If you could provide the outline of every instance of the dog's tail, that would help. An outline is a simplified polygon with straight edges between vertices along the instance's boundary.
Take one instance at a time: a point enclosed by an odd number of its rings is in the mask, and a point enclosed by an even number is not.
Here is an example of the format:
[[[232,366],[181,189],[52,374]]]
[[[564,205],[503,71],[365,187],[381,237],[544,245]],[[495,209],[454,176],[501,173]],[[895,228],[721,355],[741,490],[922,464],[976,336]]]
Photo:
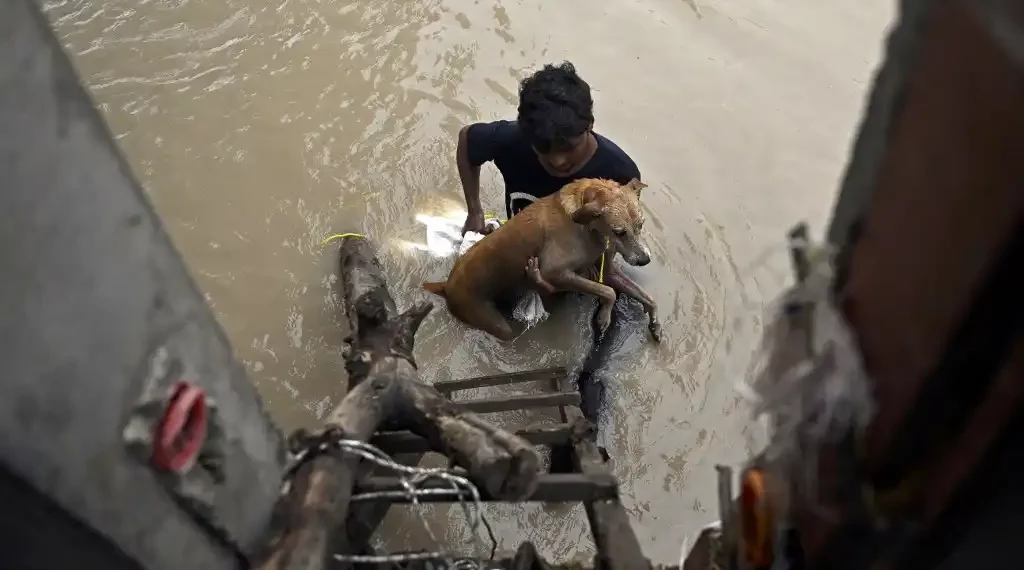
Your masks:
[[[423,289],[431,293],[444,297],[445,295],[445,282],[428,282],[423,284]]]

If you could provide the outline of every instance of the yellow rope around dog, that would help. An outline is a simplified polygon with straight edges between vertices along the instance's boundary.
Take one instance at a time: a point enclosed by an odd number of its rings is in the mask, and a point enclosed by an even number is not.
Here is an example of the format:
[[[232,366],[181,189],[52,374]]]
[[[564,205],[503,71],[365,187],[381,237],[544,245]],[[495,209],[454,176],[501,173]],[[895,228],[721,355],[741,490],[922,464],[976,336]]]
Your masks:
[[[598,283],[603,284],[604,282],[604,276],[606,253],[603,253],[600,259],[599,274]],[[610,238],[606,238],[606,243],[605,252],[610,246]]]
[[[341,234],[335,234],[328,237],[321,242],[322,246],[326,245],[330,242],[337,239],[342,239],[350,237],[361,238],[365,239],[367,237],[363,234],[355,233],[343,233]]]

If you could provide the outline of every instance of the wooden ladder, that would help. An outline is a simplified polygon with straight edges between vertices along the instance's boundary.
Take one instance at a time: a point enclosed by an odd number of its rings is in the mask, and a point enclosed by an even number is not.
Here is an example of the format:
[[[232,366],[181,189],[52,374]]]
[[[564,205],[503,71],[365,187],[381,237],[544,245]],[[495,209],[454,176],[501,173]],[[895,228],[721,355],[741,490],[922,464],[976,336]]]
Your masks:
[[[535,382],[546,382],[553,388],[549,393],[477,399],[454,403],[460,408],[480,414],[556,407],[561,422],[538,424],[515,433],[535,446],[548,446],[551,450],[551,469],[540,477],[537,487],[523,502],[582,502],[585,507],[597,553],[593,567],[611,570],[647,570],[651,565],[643,554],[626,512],[619,500],[619,484],[607,465],[595,441],[596,429],[584,417],[579,407],[580,397],[563,367],[439,382],[432,386],[447,396],[462,390]],[[416,463],[429,449],[427,441],[409,431],[380,431],[370,442],[390,456],[409,455]],[[364,530],[359,542],[349,543],[364,545],[392,504],[407,502],[404,498],[381,498],[376,501],[372,517],[364,510],[360,515]],[[363,479],[355,488],[355,493],[403,490],[401,479],[393,476],[371,476]],[[427,495],[419,501],[454,502],[459,499],[441,495]],[[484,501],[496,500],[481,493]],[[510,560],[495,562],[509,566]],[[438,482],[437,488],[449,488]],[[524,564],[517,555],[518,566]]]

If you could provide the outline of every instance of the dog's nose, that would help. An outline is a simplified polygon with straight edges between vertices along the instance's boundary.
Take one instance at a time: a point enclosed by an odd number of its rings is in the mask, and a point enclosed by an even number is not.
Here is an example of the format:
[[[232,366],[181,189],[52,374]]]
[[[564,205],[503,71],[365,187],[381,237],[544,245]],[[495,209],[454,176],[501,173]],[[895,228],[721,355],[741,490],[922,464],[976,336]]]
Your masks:
[[[650,263],[651,259],[649,255],[646,251],[642,251],[635,257],[636,261],[633,265],[642,267]]]

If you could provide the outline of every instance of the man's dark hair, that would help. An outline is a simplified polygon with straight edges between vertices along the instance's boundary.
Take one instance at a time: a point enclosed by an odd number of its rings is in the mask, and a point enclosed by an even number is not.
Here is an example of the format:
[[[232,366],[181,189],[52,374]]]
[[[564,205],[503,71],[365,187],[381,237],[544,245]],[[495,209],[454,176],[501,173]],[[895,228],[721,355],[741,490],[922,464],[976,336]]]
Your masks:
[[[542,153],[554,150],[564,150],[571,147],[571,139],[580,136],[593,127],[593,103],[589,85],[577,74],[573,65],[567,61],[557,65],[549,64],[522,81],[519,88],[518,122],[523,135],[532,146]]]

